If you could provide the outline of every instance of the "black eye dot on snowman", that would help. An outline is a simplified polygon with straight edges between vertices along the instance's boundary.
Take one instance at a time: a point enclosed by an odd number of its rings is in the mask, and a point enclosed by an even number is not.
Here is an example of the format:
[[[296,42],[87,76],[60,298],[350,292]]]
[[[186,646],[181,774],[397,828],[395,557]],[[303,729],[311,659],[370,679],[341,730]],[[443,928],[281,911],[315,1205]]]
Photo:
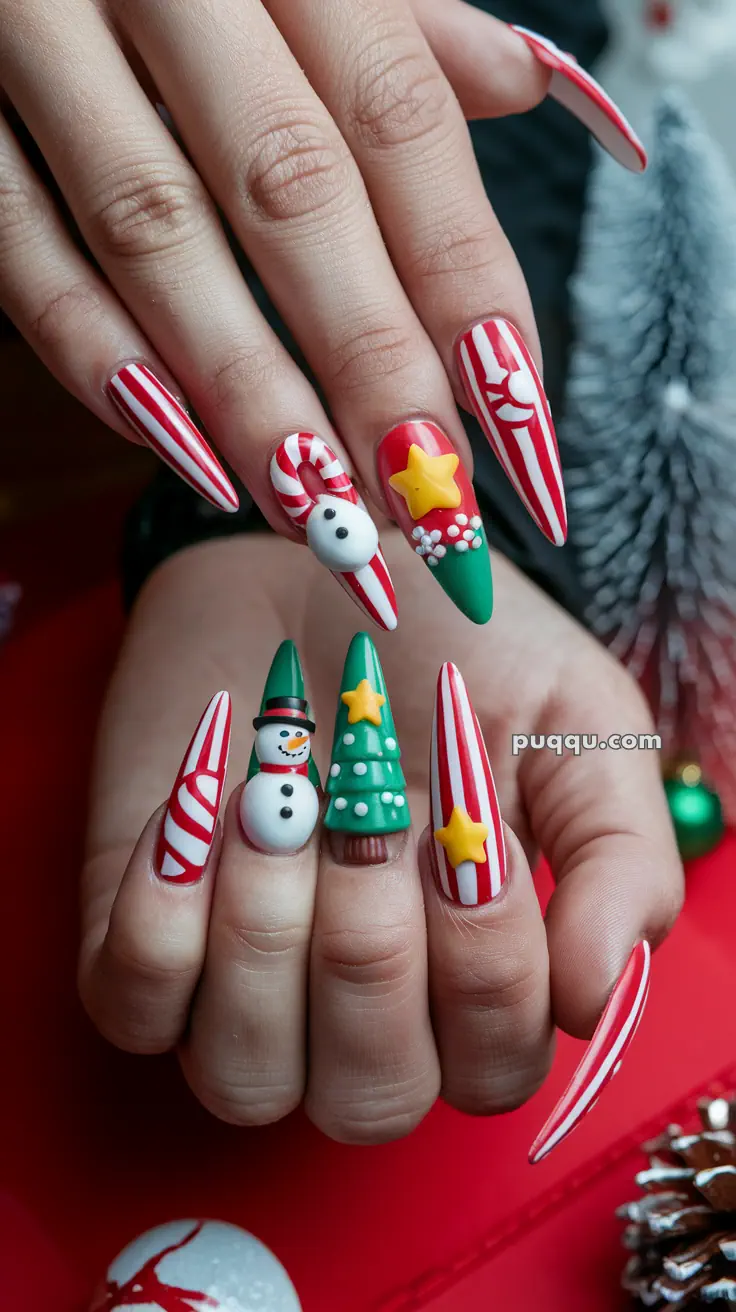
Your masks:
[[[336,516],[336,511],[332,508],[327,508],[324,513],[324,518],[327,520],[333,520]]]
[[[280,813],[281,818],[288,819],[292,817],[293,813],[292,808],[286,806],[281,808]]]
[[[288,784],[284,784],[280,790],[283,795],[287,797],[292,796],[294,790],[292,785]]]
[[[336,530],[336,538],[343,539],[347,537],[349,532],[347,528],[341,527]]]
[[[289,736],[289,731],[287,730],[283,730],[279,733],[281,738],[285,738]]]

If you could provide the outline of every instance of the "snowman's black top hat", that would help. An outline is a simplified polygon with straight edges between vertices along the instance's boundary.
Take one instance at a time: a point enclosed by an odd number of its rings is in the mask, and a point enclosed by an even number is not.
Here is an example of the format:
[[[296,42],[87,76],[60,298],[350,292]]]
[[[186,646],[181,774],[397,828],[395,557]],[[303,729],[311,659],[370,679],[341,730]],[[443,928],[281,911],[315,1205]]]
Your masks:
[[[270,723],[282,723],[307,729],[310,733],[314,733],[316,728],[315,724],[309,717],[309,706],[306,700],[291,696],[269,698],[266,702],[264,712],[253,720],[253,725],[256,730]]]

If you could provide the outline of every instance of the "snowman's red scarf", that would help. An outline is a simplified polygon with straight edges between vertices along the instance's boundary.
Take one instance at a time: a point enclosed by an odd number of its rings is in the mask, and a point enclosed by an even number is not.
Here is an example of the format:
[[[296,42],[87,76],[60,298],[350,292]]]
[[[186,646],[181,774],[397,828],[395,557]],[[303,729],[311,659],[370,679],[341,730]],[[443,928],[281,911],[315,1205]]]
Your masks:
[[[296,765],[288,765],[265,763],[259,763],[259,771],[264,773],[285,774],[299,774],[308,777],[308,764],[306,762]]]

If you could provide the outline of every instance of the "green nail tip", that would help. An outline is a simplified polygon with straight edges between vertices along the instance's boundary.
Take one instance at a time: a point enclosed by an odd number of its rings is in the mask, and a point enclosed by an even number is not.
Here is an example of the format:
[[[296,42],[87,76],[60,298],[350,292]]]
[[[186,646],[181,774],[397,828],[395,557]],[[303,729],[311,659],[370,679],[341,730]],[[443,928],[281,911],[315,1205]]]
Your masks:
[[[454,543],[448,543],[445,554],[436,564],[427,566],[443,589],[464,615],[476,624],[483,625],[490,620],[493,609],[493,588],[490,557],[484,530],[478,527],[473,537],[482,539],[482,547],[474,548],[469,544],[467,550],[458,551]]]
[[[258,714],[264,714],[267,699],[290,696],[304,699],[305,695],[305,688],[302,668],[297,648],[292,640],[284,640],[280,645],[272,661],[267,677]],[[311,753],[308,765],[309,779],[318,790],[321,786],[319,772]],[[254,745],[251,752],[247,775],[248,781],[260,770]]]
[[[400,764],[400,751],[384,676],[376,649],[368,634],[361,632],[353,638],[346,657],[340,690],[330,768],[326,789],[330,801],[324,823],[326,828],[351,835],[377,836],[407,830],[410,825],[410,814],[405,792],[406,783]],[[351,705],[342,700],[347,693]],[[361,717],[350,722],[350,714]],[[378,702],[382,696],[385,700],[379,707]]]

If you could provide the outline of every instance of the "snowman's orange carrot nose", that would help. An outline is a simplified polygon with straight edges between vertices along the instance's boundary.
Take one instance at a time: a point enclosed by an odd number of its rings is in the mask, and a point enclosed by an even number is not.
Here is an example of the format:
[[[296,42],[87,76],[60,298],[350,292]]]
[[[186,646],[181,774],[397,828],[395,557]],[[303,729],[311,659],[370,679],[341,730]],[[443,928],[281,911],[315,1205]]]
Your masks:
[[[307,739],[307,735],[305,734],[289,739],[287,746],[287,750],[296,750],[303,746]]]

